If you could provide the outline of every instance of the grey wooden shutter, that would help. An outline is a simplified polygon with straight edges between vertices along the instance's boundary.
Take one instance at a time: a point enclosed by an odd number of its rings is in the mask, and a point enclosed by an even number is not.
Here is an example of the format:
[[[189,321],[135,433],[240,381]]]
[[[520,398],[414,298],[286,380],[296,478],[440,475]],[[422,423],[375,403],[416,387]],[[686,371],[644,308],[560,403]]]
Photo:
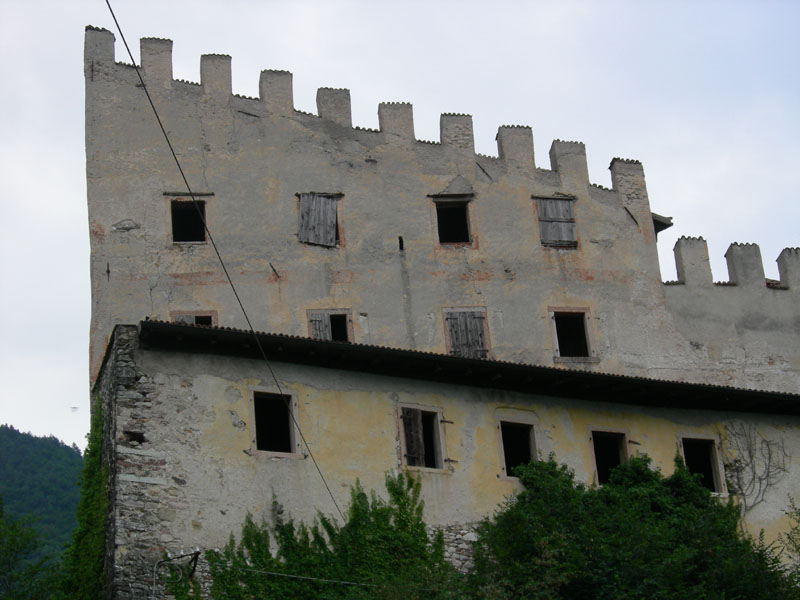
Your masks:
[[[405,452],[406,464],[409,466],[424,466],[424,458],[425,454],[423,434],[422,417],[421,411],[417,409],[407,408],[402,408],[402,418],[405,442]]]
[[[573,208],[573,199],[553,199],[539,198],[538,203],[541,242],[545,243],[558,244],[576,244],[577,240]]]
[[[485,317],[483,313],[479,312],[469,312],[463,313],[466,317],[467,341],[467,356],[471,358],[485,358],[487,355],[484,332],[484,321]]]
[[[469,338],[467,322],[467,312],[451,312],[446,314],[446,320],[450,344],[450,354],[456,356],[460,356],[464,357],[469,356]]]
[[[326,314],[312,314],[310,320],[312,328],[312,338],[320,340],[332,340],[332,333],[330,323],[330,317]]]
[[[332,247],[336,245],[337,215],[337,205],[336,198],[328,196],[316,196],[315,200],[319,218],[319,223],[317,233],[318,244]]]
[[[174,323],[191,324],[195,324],[195,319],[194,315],[188,314],[179,314],[174,316]]]
[[[335,197],[310,193],[302,193],[300,197],[300,219],[298,235],[299,241],[307,243],[333,247],[336,246],[337,230],[337,202]]]
[[[309,243],[314,243],[313,230],[312,215],[314,199],[314,194],[302,193],[299,200],[300,212],[300,216],[298,236],[299,241]]]

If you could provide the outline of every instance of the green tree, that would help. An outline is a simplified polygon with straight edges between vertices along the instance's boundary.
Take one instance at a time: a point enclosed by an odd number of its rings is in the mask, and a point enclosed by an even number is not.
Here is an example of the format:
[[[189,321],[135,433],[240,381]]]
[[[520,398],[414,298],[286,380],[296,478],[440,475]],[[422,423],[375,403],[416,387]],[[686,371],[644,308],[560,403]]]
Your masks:
[[[210,594],[217,600],[305,598],[353,599],[366,598],[438,599],[457,597],[458,573],[444,560],[444,545],[441,533],[429,540],[425,528],[419,481],[408,475],[386,476],[387,501],[373,493],[368,495],[357,482],[352,489],[346,522],[341,526],[321,513],[312,527],[280,518],[276,509],[276,524],[256,523],[248,515],[238,545],[233,538],[221,552],[208,551],[206,556],[213,580]],[[170,590],[179,598],[192,595],[192,584],[182,577]]]
[[[0,425],[0,493],[3,497],[5,514],[17,517],[32,516],[31,526],[38,532],[39,556],[54,556],[61,553],[69,542],[76,523],[75,512],[79,496],[77,482],[83,462],[80,452],[75,446],[68,446],[53,436],[37,437],[27,433],[23,433],[8,425]]]
[[[481,523],[475,548],[475,568],[469,580],[473,595],[483,598],[568,599],[587,598],[624,600],[733,599],[800,598],[800,591],[774,549],[741,533],[739,526],[740,510],[732,503],[714,498],[677,458],[675,472],[667,478],[650,468],[649,457],[634,458],[615,469],[607,485],[592,489],[575,482],[572,471],[556,464],[552,458],[548,461],[531,463],[515,470],[525,489],[506,503],[494,517]]]
[[[102,462],[102,417],[99,402],[95,401],[87,447],[84,457],[84,466],[80,478],[80,497],[77,508],[77,526],[73,533],[72,542],[64,554],[63,576],[61,585],[64,595],[71,600],[98,600],[102,598],[104,578],[105,527],[108,502],[106,482],[107,478],[107,469]]]
[[[38,600],[49,597],[54,590],[55,584],[55,572],[48,559],[39,556],[39,545],[37,533],[26,520],[14,518],[4,513],[2,498],[0,498],[0,600]]]

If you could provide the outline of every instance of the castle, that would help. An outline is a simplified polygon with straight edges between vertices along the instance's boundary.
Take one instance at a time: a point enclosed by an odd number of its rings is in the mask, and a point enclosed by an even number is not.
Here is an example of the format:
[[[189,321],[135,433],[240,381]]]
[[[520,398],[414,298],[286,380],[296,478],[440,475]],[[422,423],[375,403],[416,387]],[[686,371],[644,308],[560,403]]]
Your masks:
[[[115,62],[113,33],[88,26],[85,39],[87,183],[91,245],[92,309],[90,371],[104,419],[111,502],[107,540],[108,596],[123,599],[150,592],[153,569],[166,551],[221,546],[249,513],[268,519],[273,496],[295,517],[307,520],[335,509],[310,458],[314,456],[340,504],[345,504],[350,483],[381,490],[384,472],[407,468],[422,478],[427,520],[446,531],[451,559],[463,567],[472,525],[518,487],[510,467],[552,453],[586,482],[602,484],[611,468],[630,455],[646,453],[667,473],[677,451],[715,494],[728,495],[728,481],[741,488],[747,526],[774,539],[783,526],[787,494],[800,488],[800,472],[790,459],[800,455],[800,249],[786,249],[777,257],[780,281],[766,280],[758,245],[732,244],[726,254],[730,281],[714,283],[703,238],[681,238],[675,247],[678,282],[661,282],[655,239],[672,220],[651,212],[641,163],[617,158],[611,160],[612,189],[589,183],[584,144],[554,140],[548,169],[538,166],[530,127],[500,126],[497,157],[475,154],[470,115],[442,114],[440,142],[415,140],[411,104],[379,104],[379,131],[352,127],[349,90],[320,88],[315,116],[294,109],[290,72],[262,71],[258,99],[232,95],[230,56],[202,56],[200,84],[172,79],[171,40],[142,38],[140,69],[193,193],[188,194],[132,65]],[[745,460],[754,443],[775,449],[772,465]],[[237,291],[235,296],[214,251],[217,247]]]

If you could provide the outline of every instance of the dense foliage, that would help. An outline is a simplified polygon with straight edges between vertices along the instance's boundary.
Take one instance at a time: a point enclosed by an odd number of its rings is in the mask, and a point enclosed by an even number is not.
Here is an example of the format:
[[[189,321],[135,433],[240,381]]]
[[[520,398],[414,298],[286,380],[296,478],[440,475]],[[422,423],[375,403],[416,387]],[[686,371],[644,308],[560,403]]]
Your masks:
[[[102,597],[104,576],[105,523],[108,503],[106,483],[107,471],[102,462],[102,419],[100,410],[98,405],[93,411],[83,469],[80,478],[80,498],[77,508],[77,526],[73,533],[71,545],[64,554],[63,571],[61,586],[65,596],[71,600],[98,600]]]
[[[475,547],[475,569],[469,579],[474,596],[491,599],[519,598],[532,599],[614,599],[618,600],[749,599],[800,598],[800,587],[772,548],[741,533],[739,526],[740,511],[733,502],[719,502],[687,470],[678,458],[674,474],[666,478],[650,468],[650,459],[643,457],[629,460],[614,471],[609,483],[599,488],[588,488],[574,481],[572,472],[551,460],[518,467],[516,471],[525,489],[479,527],[479,539]]]
[[[36,551],[39,556],[53,556],[59,554],[68,543],[76,523],[75,512],[79,496],[77,483],[83,462],[80,452],[74,445],[70,447],[54,437],[36,437],[27,433],[23,433],[8,425],[0,425],[0,493],[3,497],[6,513],[16,518],[30,517],[32,525],[38,534],[39,543]]]
[[[4,512],[2,498],[0,498],[0,600],[39,600],[48,597],[55,588],[57,572],[45,557],[41,555],[37,531],[24,519],[17,519]]]
[[[349,599],[368,598],[436,599],[456,597],[457,572],[444,560],[444,544],[440,533],[430,542],[422,518],[423,504],[420,498],[420,483],[411,476],[402,474],[385,478],[389,501],[380,499],[373,492],[369,497],[358,483],[353,487],[345,524],[341,525],[320,514],[312,527],[277,518],[276,525],[258,524],[248,517],[244,525],[239,543],[232,538],[223,551],[206,553],[213,578],[212,595],[216,600],[307,598]],[[189,590],[184,578],[182,589],[173,589],[179,597],[188,595]]]

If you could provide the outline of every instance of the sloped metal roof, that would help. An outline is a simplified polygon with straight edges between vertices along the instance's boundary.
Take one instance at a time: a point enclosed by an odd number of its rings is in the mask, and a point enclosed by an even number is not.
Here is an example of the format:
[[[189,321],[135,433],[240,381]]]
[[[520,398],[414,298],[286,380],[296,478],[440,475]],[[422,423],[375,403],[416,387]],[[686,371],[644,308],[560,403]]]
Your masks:
[[[282,362],[485,388],[522,392],[528,394],[643,406],[771,414],[800,415],[800,394],[749,389],[574,370],[487,359],[472,359],[421,351],[355,343],[315,340],[310,338],[263,332],[252,333],[248,330],[148,320],[139,323],[140,346],[145,350],[175,351],[235,356],[251,359],[262,359],[261,349],[270,361]]]

